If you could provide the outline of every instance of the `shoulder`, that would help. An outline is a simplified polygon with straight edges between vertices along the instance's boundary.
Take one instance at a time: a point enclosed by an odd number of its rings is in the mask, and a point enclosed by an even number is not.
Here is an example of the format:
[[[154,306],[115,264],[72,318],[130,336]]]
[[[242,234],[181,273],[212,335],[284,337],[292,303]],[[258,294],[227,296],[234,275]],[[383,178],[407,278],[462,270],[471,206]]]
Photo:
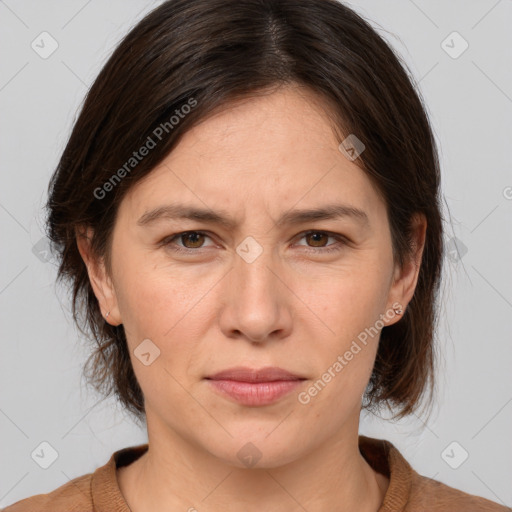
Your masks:
[[[75,478],[49,493],[36,495],[23,499],[12,504],[3,509],[1,512],[93,512],[91,488],[92,473]]]
[[[386,476],[390,481],[381,507],[378,512],[512,512],[512,509],[481,497],[463,492],[440,482],[417,473],[400,452],[391,442],[383,439],[376,439],[361,435],[358,440],[361,453],[374,470]]]
[[[31,496],[14,503],[3,509],[2,512],[86,512],[107,511],[129,512],[129,508],[119,488],[117,478],[117,469],[131,463],[147,451],[148,443],[140,445],[124,448],[113,453],[107,463],[99,467],[92,473],[80,476],[59,487],[50,493]]]
[[[512,509],[481,497],[467,493],[437,481],[413,472],[408,506],[407,511],[426,511],[434,510],[456,512],[512,512]]]

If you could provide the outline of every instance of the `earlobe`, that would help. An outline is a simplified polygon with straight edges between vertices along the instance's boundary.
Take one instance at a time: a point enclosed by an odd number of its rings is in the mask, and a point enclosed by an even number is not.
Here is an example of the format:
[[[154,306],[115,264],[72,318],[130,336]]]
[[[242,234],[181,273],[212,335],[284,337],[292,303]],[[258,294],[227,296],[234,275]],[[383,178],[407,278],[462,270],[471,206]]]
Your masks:
[[[92,227],[76,229],[76,236],[77,246],[81,256],[86,266],[91,285],[99,305],[100,310],[106,321],[112,325],[118,325],[122,323],[119,312],[116,295],[112,280],[105,267],[103,258],[97,257],[92,249],[91,244],[93,233]]]

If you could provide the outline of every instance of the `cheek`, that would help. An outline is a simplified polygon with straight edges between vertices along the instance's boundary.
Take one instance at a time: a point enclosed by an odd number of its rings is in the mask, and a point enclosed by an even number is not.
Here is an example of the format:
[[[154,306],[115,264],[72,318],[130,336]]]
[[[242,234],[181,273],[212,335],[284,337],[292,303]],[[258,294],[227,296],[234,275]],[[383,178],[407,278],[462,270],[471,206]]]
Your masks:
[[[346,310],[339,309],[337,317],[333,314],[331,322],[335,330],[335,335],[331,335],[319,337],[314,350],[315,354],[310,357],[316,361],[315,368],[317,372],[316,377],[304,391],[303,395],[298,397],[301,404],[311,408],[311,413],[326,414],[332,418],[332,424],[337,425],[348,417],[352,412],[360,409],[363,395],[371,376],[380,337],[380,331],[374,327],[375,321],[368,313],[362,312],[353,304],[347,304]]]
[[[360,400],[370,378],[378,346],[382,325],[380,316],[386,304],[387,293],[385,272],[376,265],[366,265],[359,267],[355,265],[340,272],[321,276],[316,274],[315,285],[304,285],[294,288],[310,311],[305,310],[306,316],[298,327],[300,331],[309,330],[311,337],[316,339],[314,347],[318,381],[307,392],[306,402],[309,398],[318,406],[338,404],[331,414],[338,415],[347,410],[360,405]]]
[[[190,402],[190,398],[179,383],[186,383],[188,379],[187,375],[191,370],[201,337],[194,332],[199,323],[194,316],[194,306],[207,290],[192,291],[183,279],[177,280],[174,274],[154,271],[145,271],[139,266],[140,271],[133,274],[125,274],[125,278],[119,285],[118,301],[129,348],[134,372],[148,402],[155,404],[161,402],[163,407],[169,400],[184,407]],[[136,355],[143,353],[138,348],[145,339],[150,339],[153,345],[146,343],[144,352],[150,351],[152,361],[148,366]]]
[[[123,321],[126,330],[135,334],[139,337],[155,338],[160,340],[172,338],[173,332],[180,329],[190,313],[214,283],[212,277],[191,268],[187,269],[179,269],[175,267],[149,264],[149,258],[141,258],[137,263],[126,258],[120,262],[116,291],[119,307]],[[129,272],[128,268],[137,268],[138,272]]]
[[[215,291],[213,287],[219,278],[211,273],[201,272],[191,267],[181,270],[171,266],[156,266],[140,260],[137,267],[133,267],[127,258],[120,262],[121,267],[118,276],[117,296],[134,370],[141,387],[149,400],[155,400],[160,392],[164,394],[159,398],[170,397],[178,401],[184,390],[177,382],[187,383],[203,369],[197,369],[199,352],[209,324],[208,319],[213,310]],[[144,366],[137,358],[137,347],[147,338],[158,348],[153,350],[159,355],[150,366]],[[126,271],[129,267],[139,269],[135,274]]]
[[[386,306],[388,290],[386,272],[380,265],[365,261],[361,261],[327,272],[312,272],[306,281],[298,281],[294,283],[293,289],[296,294],[308,308],[311,312],[308,316],[312,322],[317,322],[324,331],[324,340],[331,340],[329,345],[333,344],[339,349],[341,343],[347,343],[367,328],[373,327]]]

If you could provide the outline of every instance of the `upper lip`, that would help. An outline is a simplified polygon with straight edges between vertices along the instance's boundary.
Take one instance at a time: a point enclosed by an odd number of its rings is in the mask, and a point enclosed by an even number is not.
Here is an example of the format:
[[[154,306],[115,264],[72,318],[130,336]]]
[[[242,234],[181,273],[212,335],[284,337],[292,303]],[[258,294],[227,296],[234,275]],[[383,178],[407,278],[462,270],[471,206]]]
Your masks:
[[[227,369],[205,378],[212,380],[230,380],[244,382],[266,382],[279,381],[302,380],[305,378],[278,367],[266,367],[257,369],[253,369],[248,367],[235,367],[233,368]]]

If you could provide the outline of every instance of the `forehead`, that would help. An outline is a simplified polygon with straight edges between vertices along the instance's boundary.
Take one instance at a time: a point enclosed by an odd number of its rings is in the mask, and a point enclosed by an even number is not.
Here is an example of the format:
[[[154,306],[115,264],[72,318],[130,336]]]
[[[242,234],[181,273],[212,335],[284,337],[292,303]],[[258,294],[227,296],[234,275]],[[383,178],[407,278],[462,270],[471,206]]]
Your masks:
[[[177,201],[215,210],[233,210],[234,214],[246,215],[248,208],[255,212],[262,208],[275,219],[284,210],[292,208],[296,204],[302,208],[315,207],[322,203],[342,203],[377,213],[384,206],[378,204],[379,197],[370,180],[362,170],[339,151],[339,142],[333,130],[332,121],[325,112],[326,104],[307,89],[284,88],[276,91],[224,106],[185,133],[178,144],[159,166],[130,190],[125,200],[130,206],[129,211],[134,215],[142,215],[147,209]]]
[[[333,124],[327,113],[333,109],[325,100],[306,88],[290,85],[271,92],[259,92],[246,98],[222,105],[184,135],[171,157],[171,161],[178,159],[185,150],[195,149],[200,154],[201,150],[208,150],[209,154],[222,152],[229,156],[243,157],[248,164],[257,152],[258,161],[285,154],[290,157],[308,152],[315,146],[319,151],[336,149],[337,145],[333,131]],[[290,146],[294,146],[294,152],[290,153]],[[265,147],[267,151],[261,151]]]

